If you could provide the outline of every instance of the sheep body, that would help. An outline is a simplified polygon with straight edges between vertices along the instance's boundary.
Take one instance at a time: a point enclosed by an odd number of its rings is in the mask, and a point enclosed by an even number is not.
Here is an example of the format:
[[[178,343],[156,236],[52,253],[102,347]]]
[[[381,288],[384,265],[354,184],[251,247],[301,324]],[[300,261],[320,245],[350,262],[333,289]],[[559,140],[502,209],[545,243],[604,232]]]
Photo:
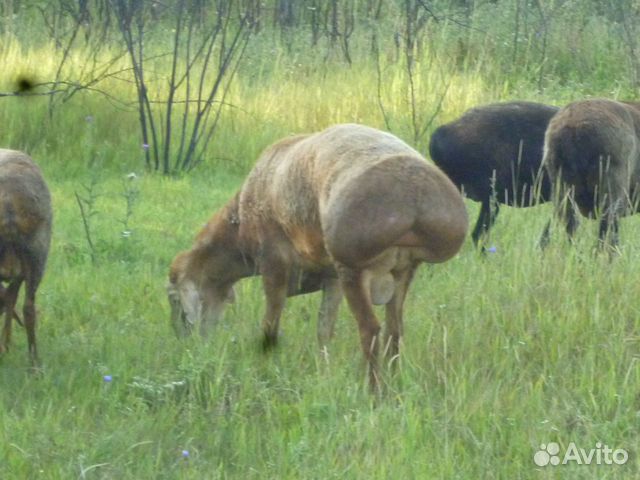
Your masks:
[[[541,166],[545,131],[551,118],[558,111],[557,107],[531,102],[510,102],[480,106],[469,110],[456,120],[435,130],[430,141],[430,155],[433,160],[470,199],[481,202],[481,210],[472,233],[472,239],[476,245],[482,236],[488,232],[497,217],[499,204],[526,207],[549,200],[551,191],[549,179]]]
[[[604,245],[608,241],[614,247],[618,242],[618,221],[620,217],[637,211],[640,189],[640,103],[618,101],[606,99],[589,99],[571,103],[560,110],[550,123],[545,138],[543,163],[558,190],[555,200],[557,215],[563,220],[568,234],[572,237],[578,224],[575,206],[585,217],[598,217],[600,221],[599,237]]]
[[[200,322],[203,333],[221,316],[224,301],[233,297],[232,286],[240,278],[256,274],[262,275],[267,304],[263,325],[266,346],[277,341],[279,321],[287,296],[322,289],[323,296],[318,327],[318,339],[324,344],[331,335],[342,290],[358,323],[363,351],[369,363],[372,384],[376,383],[379,324],[372,310],[372,303],[387,304],[387,336],[392,354],[396,354],[402,329],[402,307],[413,273],[420,262],[443,262],[455,255],[463,243],[468,228],[468,219],[462,198],[453,184],[438,168],[429,164],[413,149],[393,135],[361,125],[346,124],[334,126],[318,133],[287,138],[271,146],[262,154],[237,195],[215,215],[200,233],[192,249],[177,256],[172,265],[168,289],[174,323],[190,325]]]
[[[50,193],[39,168],[30,157],[19,151],[0,149],[0,284],[7,283],[7,287],[2,286],[0,303],[5,315],[5,321],[0,340],[0,352],[6,351],[9,347],[11,339],[11,326],[13,317],[19,320],[15,312],[15,306],[21,284],[25,282],[25,292],[23,309],[24,323],[27,333],[29,355],[33,364],[38,364],[38,356],[35,331],[36,320],[35,295],[44,273],[51,239],[52,214]]]

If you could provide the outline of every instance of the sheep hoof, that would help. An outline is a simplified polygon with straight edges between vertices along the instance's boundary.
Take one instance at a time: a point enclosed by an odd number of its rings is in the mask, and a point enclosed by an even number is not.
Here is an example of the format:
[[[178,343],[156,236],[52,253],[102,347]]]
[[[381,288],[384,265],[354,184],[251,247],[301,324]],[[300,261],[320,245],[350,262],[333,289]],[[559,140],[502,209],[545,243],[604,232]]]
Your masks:
[[[267,351],[271,350],[277,346],[278,339],[278,335],[269,334],[265,333],[262,344],[263,351]]]

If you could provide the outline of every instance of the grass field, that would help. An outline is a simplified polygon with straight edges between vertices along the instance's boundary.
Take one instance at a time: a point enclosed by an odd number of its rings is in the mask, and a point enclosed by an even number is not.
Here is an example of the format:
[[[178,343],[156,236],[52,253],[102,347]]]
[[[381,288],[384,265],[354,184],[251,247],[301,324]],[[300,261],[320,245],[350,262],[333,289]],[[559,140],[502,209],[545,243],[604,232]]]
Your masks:
[[[38,341],[44,369],[40,376],[29,373],[24,331],[15,329],[13,350],[0,359],[0,479],[201,479],[205,478],[272,479],[421,479],[638,478],[640,474],[640,281],[640,221],[629,217],[621,223],[622,254],[613,261],[594,254],[596,224],[585,220],[572,248],[557,231],[549,249],[541,254],[536,242],[552,211],[549,205],[520,210],[504,207],[488,242],[496,251],[481,257],[468,241],[458,256],[446,264],[421,267],[406,303],[404,345],[396,374],[388,376],[385,394],[378,400],[368,394],[355,323],[344,304],[341,309],[336,335],[326,356],[320,354],[315,338],[316,294],[290,299],[283,318],[280,347],[267,355],[260,350],[260,320],[264,303],[258,278],[239,283],[236,301],[209,340],[174,338],[164,288],[171,258],[190,243],[207,218],[232,195],[262,148],[284,135],[354,121],[385,128],[376,100],[375,72],[370,64],[321,72],[276,62],[273,73],[257,80],[240,73],[231,96],[232,107],[224,116],[209,159],[193,173],[173,178],[145,172],[135,112],[118,109],[97,95],[83,94],[48,118],[45,98],[12,98],[0,100],[1,146],[27,150],[42,167],[53,194],[54,234],[47,272],[38,297]],[[419,99],[427,117],[437,107],[442,75],[450,85],[434,126],[477,104],[516,97],[560,104],[581,95],[561,87],[540,93],[485,83],[476,71],[457,72],[445,63],[440,69],[423,68]],[[558,442],[563,453],[573,443],[581,449],[626,449],[629,460],[623,465],[567,465],[538,467],[533,455],[550,442]],[[403,73],[389,65],[383,95],[396,134],[410,141]],[[5,46],[0,57],[8,79],[26,67],[48,69],[45,50],[24,52]],[[89,248],[75,194],[94,200],[88,227],[95,247]],[[475,221],[479,206],[468,201],[471,222]],[[427,135],[416,144],[424,152]]]

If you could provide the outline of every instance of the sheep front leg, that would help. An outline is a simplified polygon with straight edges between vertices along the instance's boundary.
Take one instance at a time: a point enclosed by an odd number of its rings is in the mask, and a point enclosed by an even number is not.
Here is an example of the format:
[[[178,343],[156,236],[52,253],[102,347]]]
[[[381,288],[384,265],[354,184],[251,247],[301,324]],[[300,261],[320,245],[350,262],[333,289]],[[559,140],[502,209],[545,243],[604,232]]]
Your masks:
[[[266,309],[262,323],[264,335],[263,346],[266,349],[273,347],[277,344],[279,329],[279,321],[286,302],[288,287],[288,272],[286,267],[281,264],[268,266],[262,276],[264,292],[266,297]]]
[[[368,366],[369,376],[369,384],[372,391],[377,391],[379,388],[379,382],[378,359],[380,325],[373,310],[370,298],[370,285],[364,272],[343,267],[338,269],[340,281],[345,296],[358,325],[362,350]]]
[[[480,212],[471,236],[475,247],[477,247],[481,239],[487,234],[489,230],[495,222],[499,211],[499,206],[497,202],[495,202],[495,209],[492,213],[492,199],[489,197],[482,201]]]

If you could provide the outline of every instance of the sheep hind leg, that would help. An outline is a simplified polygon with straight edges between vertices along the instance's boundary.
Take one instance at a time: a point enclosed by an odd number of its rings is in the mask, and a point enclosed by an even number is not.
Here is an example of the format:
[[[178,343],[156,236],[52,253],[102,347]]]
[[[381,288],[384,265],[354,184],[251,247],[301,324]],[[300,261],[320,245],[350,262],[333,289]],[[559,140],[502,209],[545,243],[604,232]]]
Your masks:
[[[579,225],[576,201],[575,201],[573,188],[569,188],[565,194],[563,199],[556,208],[556,215],[564,224],[566,233],[570,242],[573,243],[575,233]]]
[[[622,201],[618,200],[606,207],[599,224],[599,234],[598,251],[607,250],[611,258],[620,253],[619,252],[618,246],[619,244],[619,218],[623,211],[622,206]]]
[[[395,280],[395,287],[393,296],[389,303],[386,304],[385,331],[385,344],[386,357],[392,362],[397,358],[400,348],[400,343],[403,333],[403,308],[407,293],[415,272],[417,266],[413,265],[411,267],[397,272],[392,272]]]
[[[343,294],[339,282],[338,278],[326,278],[323,282],[321,303],[318,315],[317,332],[318,343],[321,348],[326,347],[334,335],[334,330],[335,324]]]
[[[22,279],[17,279],[12,281],[4,293],[4,307],[5,321],[4,326],[0,340],[0,354],[8,351],[11,343],[12,322],[13,318],[17,318],[15,311],[15,307],[17,300],[19,290],[22,283]]]
[[[378,358],[380,325],[374,313],[370,298],[370,285],[364,272],[341,266],[338,270],[342,288],[350,308],[358,324],[361,346],[368,367],[369,385],[372,392],[379,391],[379,381]]]
[[[32,282],[27,282],[26,287],[23,309],[23,314],[25,327],[27,334],[29,357],[33,367],[38,367],[40,363],[37,350],[36,335],[35,330],[36,324],[35,294],[36,290]]]
[[[543,250],[547,248],[550,242],[551,228],[551,220],[548,220],[547,224],[546,224],[540,237],[540,239],[538,243],[540,249]]]
[[[30,255],[28,252],[22,252],[20,258],[22,269],[24,273],[25,291],[24,297],[23,312],[24,325],[27,335],[29,356],[32,368],[36,373],[40,372],[40,361],[37,348],[36,337],[36,312],[35,299],[37,290],[43,277],[44,269],[44,261],[34,261],[33,258],[44,258],[33,251]]]

